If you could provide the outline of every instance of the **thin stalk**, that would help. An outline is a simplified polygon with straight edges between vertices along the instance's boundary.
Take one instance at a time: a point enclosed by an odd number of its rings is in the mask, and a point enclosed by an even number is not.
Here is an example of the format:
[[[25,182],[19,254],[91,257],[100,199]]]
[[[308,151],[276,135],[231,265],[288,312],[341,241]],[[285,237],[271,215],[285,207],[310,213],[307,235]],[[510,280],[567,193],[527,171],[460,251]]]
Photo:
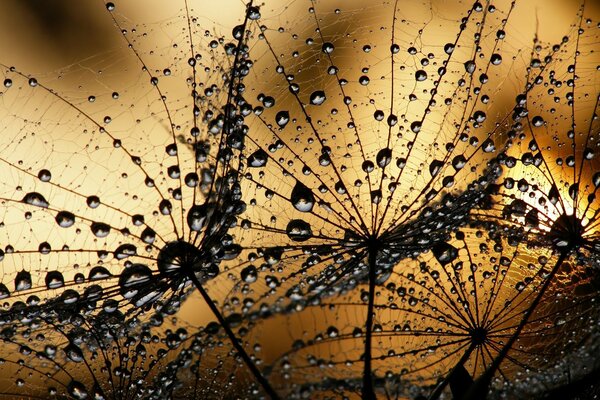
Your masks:
[[[460,368],[464,368],[464,364],[468,359],[473,351],[476,347],[476,344],[471,344],[458,362],[448,374],[441,383],[440,382],[433,392],[430,395],[427,400],[437,400],[449,383],[456,372]]]
[[[369,288],[368,297],[368,304],[366,322],[366,331],[364,355],[364,366],[363,375],[362,396],[362,400],[372,400],[376,399],[372,378],[372,334],[374,311],[375,281],[376,277],[375,271],[376,267],[377,246],[373,245],[369,245],[368,268],[368,284]]]
[[[262,374],[238,340],[219,310],[211,298],[205,290],[193,271],[189,271],[188,276],[194,284],[226,333],[234,347],[263,389],[272,400],[279,400],[280,398],[264,376]]]

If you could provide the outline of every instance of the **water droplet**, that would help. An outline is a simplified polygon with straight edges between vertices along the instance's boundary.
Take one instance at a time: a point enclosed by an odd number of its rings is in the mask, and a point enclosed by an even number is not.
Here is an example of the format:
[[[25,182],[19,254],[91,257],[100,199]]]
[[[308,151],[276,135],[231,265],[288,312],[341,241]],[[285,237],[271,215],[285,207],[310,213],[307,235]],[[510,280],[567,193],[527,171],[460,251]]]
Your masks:
[[[290,119],[290,117],[288,111],[281,111],[276,114],[275,120],[277,124],[279,127],[284,128],[288,123]]]
[[[95,196],[94,195],[87,197],[86,202],[86,203],[89,207],[93,209],[97,208],[100,204],[100,200],[98,196]]]
[[[305,185],[298,181],[292,191],[291,195],[290,200],[293,206],[298,210],[302,212],[308,212],[312,211],[315,202],[315,198],[311,190],[306,187]]]
[[[91,225],[91,230],[94,235],[99,238],[103,238],[107,236],[110,232],[110,226],[104,223],[100,222],[93,222]]]
[[[6,298],[10,296],[10,292],[6,285],[2,283],[0,283],[0,299],[2,299]]]
[[[306,222],[298,219],[294,219],[289,222],[286,228],[286,232],[288,236],[291,240],[300,242],[308,240],[312,237],[312,233],[310,225]]]
[[[324,103],[326,99],[325,91],[319,90],[318,91],[314,91],[310,96],[310,103],[314,105],[320,105]]]
[[[540,127],[544,125],[544,119],[540,116],[534,116],[532,119],[532,123],[534,127]]]
[[[495,53],[491,56],[490,60],[493,65],[500,65],[502,61],[502,58],[500,54],[496,53]]]
[[[593,176],[592,181],[596,189],[600,188],[600,172],[596,172]]]
[[[248,157],[248,164],[250,167],[254,167],[256,168],[265,166],[268,160],[268,154],[262,149],[258,149],[260,150],[257,150]]]
[[[119,259],[123,259],[137,254],[137,249],[134,245],[130,244],[123,244],[118,247],[114,252],[114,254],[115,258]]]
[[[46,169],[41,169],[38,174],[38,178],[43,182],[48,182],[51,180],[51,176],[52,176],[50,171]]]
[[[170,215],[172,210],[172,205],[170,201],[166,199],[163,199],[159,204],[159,209],[162,215]]]
[[[45,198],[40,194],[36,192],[31,192],[26,194],[22,200],[22,202],[28,204],[39,207],[44,208],[48,208],[49,204]]]
[[[486,114],[482,111],[478,110],[474,112],[473,117],[477,123],[481,123],[485,121],[486,117]]]
[[[109,270],[102,266],[96,266],[91,269],[87,278],[91,281],[101,280],[106,279],[112,276],[112,275],[109,271]]]
[[[371,202],[374,204],[378,204],[381,202],[382,198],[382,191],[380,190],[374,190],[372,191],[371,192]]]
[[[148,266],[141,264],[132,264],[123,271],[119,279],[120,292],[123,297],[127,299],[130,299],[136,295],[142,287],[150,282],[152,278],[152,272]]]
[[[253,20],[257,20],[261,18],[261,15],[258,7],[254,6],[250,6],[252,7],[248,7],[247,14],[248,15],[248,19]]]
[[[415,122],[411,123],[411,127],[410,127],[412,132],[415,133],[419,133],[419,132],[421,129],[422,123],[419,121],[413,121]]]
[[[46,286],[49,289],[53,289],[61,287],[64,285],[64,278],[61,272],[57,271],[51,271],[46,274],[45,280]]]
[[[334,50],[335,48],[333,44],[329,42],[325,42],[322,46],[322,49],[323,53],[327,54],[331,54]]]
[[[474,61],[470,60],[464,63],[465,71],[470,74],[471,74],[475,71],[476,67],[476,65]]]
[[[374,163],[371,161],[367,160],[362,163],[362,170],[367,173],[369,173],[373,171],[374,169]]]
[[[453,158],[452,164],[455,170],[457,170],[457,171],[461,169],[465,166],[467,161],[465,157],[463,155],[459,155]]]
[[[425,81],[427,78],[427,73],[423,70],[417,70],[415,73],[415,78],[417,82]]]
[[[190,209],[187,216],[187,221],[188,225],[192,231],[198,232],[202,230],[206,224],[209,211],[206,203],[201,205],[195,205],[192,207]]]
[[[156,236],[156,234],[154,230],[149,227],[146,227],[142,233],[141,238],[144,243],[150,244],[154,243]]]
[[[58,225],[63,228],[67,228],[72,226],[75,222],[75,216],[71,212],[65,211],[61,211],[56,215],[55,219]]]
[[[247,283],[252,283],[256,281],[258,277],[258,272],[255,266],[254,265],[250,265],[242,269],[242,270],[240,274],[242,280]]]
[[[430,163],[429,170],[429,171],[432,177],[435,177],[441,170],[444,165],[443,161],[438,160],[434,160]]]
[[[482,150],[486,153],[494,152],[495,150],[495,144],[493,140],[491,139],[486,139],[482,144]]]
[[[444,242],[442,242],[435,245],[432,249],[434,256],[441,265],[445,265],[450,263],[455,260],[458,256],[458,250],[453,246]]]
[[[392,150],[389,148],[385,148],[380,150],[377,154],[376,159],[377,165],[382,168],[386,167],[391,162],[392,158]]]
[[[18,272],[15,278],[15,291],[19,291],[26,290],[30,289],[32,286],[32,281],[30,272],[24,270],[20,270],[22,271]]]

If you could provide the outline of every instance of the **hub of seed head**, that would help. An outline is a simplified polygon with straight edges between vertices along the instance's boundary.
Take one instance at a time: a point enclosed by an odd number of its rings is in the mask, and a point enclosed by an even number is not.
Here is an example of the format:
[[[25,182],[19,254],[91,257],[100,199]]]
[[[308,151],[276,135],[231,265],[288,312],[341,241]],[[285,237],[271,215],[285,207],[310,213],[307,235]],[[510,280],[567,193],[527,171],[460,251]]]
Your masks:
[[[472,343],[477,346],[482,345],[485,341],[487,337],[488,332],[485,328],[481,327],[475,327],[469,331],[469,334],[471,338]]]
[[[160,251],[157,260],[158,267],[162,274],[173,277],[180,276],[184,278],[191,272],[195,273],[201,281],[212,278],[218,274],[219,270],[217,264],[212,261],[211,257],[207,257],[207,255],[195,246],[182,240],[178,240],[166,244]]]
[[[549,235],[552,242],[555,247],[560,250],[571,250],[577,248],[584,243],[583,234],[585,230],[580,219],[574,215],[563,214],[555,220],[551,228]]]

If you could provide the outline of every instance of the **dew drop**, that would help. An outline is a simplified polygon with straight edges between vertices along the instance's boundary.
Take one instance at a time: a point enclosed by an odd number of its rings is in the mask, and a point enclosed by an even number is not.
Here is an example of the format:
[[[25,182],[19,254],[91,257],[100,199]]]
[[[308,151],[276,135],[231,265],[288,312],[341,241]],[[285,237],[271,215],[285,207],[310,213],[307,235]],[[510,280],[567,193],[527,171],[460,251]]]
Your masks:
[[[486,117],[486,114],[482,111],[478,110],[474,112],[473,117],[477,123],[481,123],[485,121]]]
[[[240,274],[242,280],[247,283],[252,283],[256,281],[258,277],[258,272],[255,266],[254,265],[250,265],[242,269],[242,270]]]
[[[284,128],[288,123],[290,119],[289,112],[287,111],[281,111],[276,114],[275,120],[277,124],[280,128]]]
[[[248,157],[248,164],[250,167],[254,167],[256,168],[265,166],[268,160],[268,154],[262,149],[258,149]]]
[[[62,273],[58,271],[51,271],[46,274],[45,280],[46,286],[49,289],[55,289],[63,286],[64,284],[64,278]]]
[[[490,153],[495,151],[495,144],[493,140],[491,139],[486,139],[482,144],[482,150],[486,153]]]
[[[118,247],[114,252],[114,254],[115,258],[119,259],[123,259],[137,254],[137,250],[135,246],[131,244],[123,244]]]
[[[46,169],[41,169],[38,174],[38,178],[43,182],[49,182],[51,179],[51,173],[50,171]]]
[[[55,220],[60,227],[65,228],[71,227],[75,222],[75,216],[71,212],[65,211],[61,211],[56,215]]]
[[[146,265],[140,264],[132,264],[123,271],[119,279],[120,292],[123,297],[127,299],[131,299],[138,293],[142,286],[143,286],[149,283],[152,277],[152,271]]]
[[[365,173],[369,173],[373,171],[374,169],[374,163],[371,161],[367,160],[362,163],[362,169]]]
[[[98,196],[93,195],[88,197],[87,196],[86,203],[88,206],[89,207],[93,209],[97,208],[100,204],[100,200]]]
[[[331,54],[334,50],[335,48],[333,44],[329,42],[325,42],[322,46],[322,49],[323,53],[327,54]]]
[[[94,235],[99,238],[103,238],[107,236],[110,232],[110,226],[104,223],[100,222],[93,222],[91,225],[91,230]]]
[[[88,278],[90,281],[94,281],[106,279],[112,276],[112,275],[109,271],[109,270],[102,266],[96,266],[91,269],[89,273]]]
[[[422,123],[419,121],[416,121],[412,122],[410,127],[412,132],[415,133],[419,133],[420,129],[421,131]]]
[[[317,90],[319,91],[314,91],[310,96],[310,103],[314,105],[321,105],[325,102],[326,98],[325,92],[321,90]]]
[[[458,256],[458,250],[453,246],[444,242],[442,242],[435,245],[432,249],[434,256],[441,265],[445,265],[450,263],[455,260]]]
[[[312,233],[311,229],[310,224],[302,220],[294,219],[289,222],[286,228],[286,232],[289,238],[294,241],[300,242],[308,240],[312,237]]]
[[[208,207],[205,203],[201,205],[195,205],[191,207],[188,213],[187,217],[187,221],[189,228],[193,231],[197,232],[201,231],[204,227],[207,221],[208,213]]]
[[[301,182],[297,181],[295,186],[292,191],[290,198],[292,205],[299,211],[304,212],[308,212],[312,211],[315,202],[315,198],[311,190],[303,184]]]
[[[392,159],[392,150],[389,148],[385,148],[380,150],[377,154],[376,159],[377,165],[381,168],[388,166]]]
[[[464,63],[465,71],[470,74],[471,74],[475,71],[476,67],[476,65],[474,61],[470,60]]]
[[[432,177],[435,177],[441,170],[444,164],[442,161],[438,160],[434,160],[430,163],[429,170],[429,171]]]
[[[48,201],[40,194],[36,192],[31,192],[26,194],[22,200],[22,202],[28,204],[39,207],[43,208],[47,208],[49,205]]]
[[[417,70],[415,73],[415,77],[416,81],[421,82],[426,80],[427,78],[427,73],[423,70]]]
[[[534,116],[532,119],[532,123],[534,127],[540,127],[544,125],[544,119],[540,116]]]
[[[17,273],[14,283],[15,283],[15,291],[19,291],[31,289],[32,285],[31,273],[25,270],[21,270],[21,271]]]

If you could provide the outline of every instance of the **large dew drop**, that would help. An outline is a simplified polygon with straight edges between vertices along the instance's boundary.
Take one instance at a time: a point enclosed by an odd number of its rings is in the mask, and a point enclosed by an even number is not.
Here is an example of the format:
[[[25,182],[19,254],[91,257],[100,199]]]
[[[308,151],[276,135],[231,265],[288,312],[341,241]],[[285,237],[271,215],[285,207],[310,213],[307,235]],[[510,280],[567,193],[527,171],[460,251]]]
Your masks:
[[[259,149],[253,153],[248,157],[248,166],[256,168],[265,166],[268,160],[268,155],[263,149]]]
[[[39,193],[35,192],[31,192],[26,194],[22,200],[22,202],[31,205],[38,207],[45,208],[47,208],[49,205],[48,201]]]
[[[326,96],[324,91],[320,90],[313,92],[310,97],[310,103],[313,105],[320,105],[324,103],[326,99]]]
[[[57,271],[51,271],[46,274],[45,280],[46,286],[49,289],[53,289],[61,287],[64,285],[64,278],[61,272]]]
[[[93,222],[91,226],[91,230],[94,235],[99,238],[103,238],[107,236],[110,232],[110,226],[104,223],[100,222]]]
[[[187,223],[191,230],[197,232],[201,231],[204,227],[207,221],[208,213],[208,206],[204,204],[202,205],[195,205],[191,207],[188,213],[187,218]]]
[[[57,223],[60,227],[67,228],[72,226],[75,222],[75,216],[71,212],[65,211],[61,211],[56,215],[55,219]]]
[[[315,201],[312,191],[303,184],[298,181],[292,191],[290,200],[293,206],[298,210],[302,212],[310,212],[313,208]]]
[[[30,289],[32,286],[32,281],[30,272],[23,270],[19,272],[18,272],[15,278],[15,291],[19,291],[26,290]]]
[[[435,245],[432,249],[434,256],[441,265],[445,265],[450,263],[455,260],[458,256],[458,250],[453,246],[447,243],[443,242]]]
[[[281,111],[276,114],[275,120],[278,126],[282,128],[286,126],[290,119],[289,113],[286,111]]]
[[[286,228],[286,232],[289,238],[294,241],[300,242],[308,240],[312,237],[312,233],[311,229],[310,224],[302,220],[294,219],[289,222]]]

